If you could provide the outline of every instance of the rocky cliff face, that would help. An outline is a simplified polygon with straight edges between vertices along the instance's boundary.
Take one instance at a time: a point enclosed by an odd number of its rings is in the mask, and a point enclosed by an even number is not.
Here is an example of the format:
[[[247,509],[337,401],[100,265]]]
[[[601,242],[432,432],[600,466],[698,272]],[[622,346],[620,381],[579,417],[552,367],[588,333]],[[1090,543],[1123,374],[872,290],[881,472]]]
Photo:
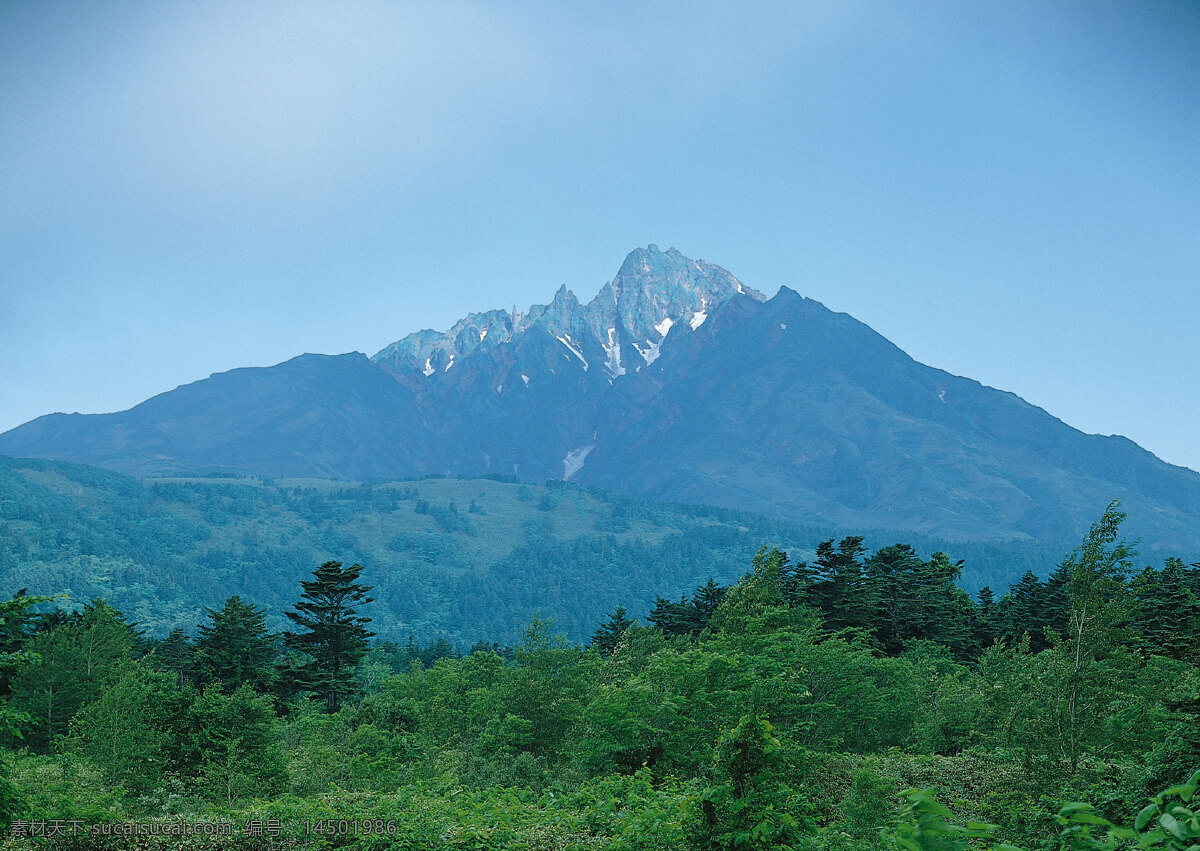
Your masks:
[[[304,356],[272,368],[235,370],[166,393],[118,415],[46,416],[0,436],[0,452],[85,462],[141,475],[235,469],[276,476],[364,478],[502,473],[533,481],[564,477],[652,499],[710,503],[840,526],[904,528],[962,538],[1018,537],[1075,540],[1113,497],[1123,499],[1133,531],[1153,541],[1200,549],[1200,474],[1165,464],[1128,440],[1084,435],[1014,396],[915,362],[868,327],[785,288],[769,301],[719,267],[651,246],[631,252],[616,276],[586,305],[564,287],[544,306],[470,314],[446,332],[418,331],[374,355]]]
[[[762,301],[762,294],[747,288],[722,267],[686,258],[673,248],[664,253],[653,245],[630,253],[614,280],[606,284],[592,301],[584,305],[563,285],[548,305],[534,305],[526,312],[496,310],[467,316],[445,332],[422,330],[384,348],[371,359],[394,375],[407,376],[417,372],[432,380],[473,354],[491,352],[502,346],[519,342],[528,334],[539,329],[562,344],[564,355],[574,356],[586,373],[594,367],[609,381],[654,361],[670,328],[683,324],[695,329],[705,322],[709,313],[741,293]]]

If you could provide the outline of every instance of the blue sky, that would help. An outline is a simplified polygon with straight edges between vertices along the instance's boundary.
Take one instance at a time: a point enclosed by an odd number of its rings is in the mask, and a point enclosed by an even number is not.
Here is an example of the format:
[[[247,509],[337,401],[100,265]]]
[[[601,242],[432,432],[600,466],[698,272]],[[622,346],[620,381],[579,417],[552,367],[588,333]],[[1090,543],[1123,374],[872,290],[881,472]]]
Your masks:
[[[220,370],[276,363],[303,352],[374,351],[418,328],[445,328],[467,311],[545,303],[561,283],[589,300],[633,248],[653,243],[719,264],[770,295],[782,284],[868,323],[919,360],[1018,394],[1086,432],[1126,434],[1169,462],[1200,468],[1200,31],[1200,5],[1190,2],[1069,2],[499,3],[302,2],[80,3],[8,0],[0,5],[0,431],[50,411],[110,412]]]

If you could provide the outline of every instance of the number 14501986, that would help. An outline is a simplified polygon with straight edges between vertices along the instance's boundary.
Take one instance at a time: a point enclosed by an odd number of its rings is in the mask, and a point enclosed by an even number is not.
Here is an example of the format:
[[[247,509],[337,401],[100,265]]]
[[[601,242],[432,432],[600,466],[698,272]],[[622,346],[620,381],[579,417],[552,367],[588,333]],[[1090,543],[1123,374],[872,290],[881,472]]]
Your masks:
[[[355,820],[350,819],[305,820],[306,834],[311,835],[335,836],[380,835],[393,835],[398,831],[394,820],[372,819]]]

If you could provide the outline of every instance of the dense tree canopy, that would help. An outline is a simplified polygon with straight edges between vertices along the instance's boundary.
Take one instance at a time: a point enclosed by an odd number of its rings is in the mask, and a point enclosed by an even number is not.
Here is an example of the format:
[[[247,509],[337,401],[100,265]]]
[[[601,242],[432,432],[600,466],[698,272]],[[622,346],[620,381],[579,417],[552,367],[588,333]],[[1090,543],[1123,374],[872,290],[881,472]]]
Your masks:
[[[9,726],[8,785],[0,782],[0,809],[17,819],[78,819],[90,823],[216,818],[241,825],[277,824],[280,838],[235,836],[212,848],[378,847],[418,848],[811,849],[815,851],[951,851],[996,848],[1002,840],[1028,850],[1113,851],[1125,839],[1147,850],[1187,851],[1200,836],[1194,813],[1200,751],[1200,671],[1197,667],[1197,567],[1177,560],[1142,568],[1120,534],[1121,514],[1114,504],[1060,565],[1021,580],[999,598],[987,588],[974,601],[955,585],[961,564],[940,552],[926,558],[902,543],[870,552],[860,537],[822,541],[811,564],[766,546],[748,559],[746,575],[728,588],[710,580],[677,601],[660,600],[646,626],[616,605],[585,649],[568,641],[549,620],[535,616],[513,648],[483,641],[464,654],[445,641],[370,644],[360,567],[325,562],[303,586],[287,654],[275,654],[258,606],[236,597],[207,612],[194,645],[180,632],[148,645],[122,615],[101,600],[62,616],[28,615],[29,603],[14,600],[4,609],[11,694],[2,703]],[[358,838],[335,832],[353,819]],[[34,847],[13,836],[5,847]]]

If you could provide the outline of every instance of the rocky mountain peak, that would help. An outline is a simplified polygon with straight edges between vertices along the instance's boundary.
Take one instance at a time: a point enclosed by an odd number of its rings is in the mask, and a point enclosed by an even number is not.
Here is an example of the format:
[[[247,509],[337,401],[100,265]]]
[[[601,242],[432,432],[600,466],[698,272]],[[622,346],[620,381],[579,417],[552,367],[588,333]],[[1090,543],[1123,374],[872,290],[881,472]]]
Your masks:
[[[605,365],[610,381],[626,372],[624,364],[649,364],[656,358],[659,346],[672,328],[686,326],[693,330],[705,322],[710,312],[740,293],[762,302],[764,295],[745,286],[722,267],[688,258],[673,247],[664,252],[654,244],[629,252],[615,278],[603,286],[595,298],[584,306],[564,283],[548,305],[532,305],[526,313],[497,310],[467,316],[446,332],[419,331],[383,349],[371,359],[395,374],[423,373],[427,378],[442,373],[478,350],[489,351],[498,345],[514,341],[532,327],[539,326],[577,352],[580,365],[594,358]]]

